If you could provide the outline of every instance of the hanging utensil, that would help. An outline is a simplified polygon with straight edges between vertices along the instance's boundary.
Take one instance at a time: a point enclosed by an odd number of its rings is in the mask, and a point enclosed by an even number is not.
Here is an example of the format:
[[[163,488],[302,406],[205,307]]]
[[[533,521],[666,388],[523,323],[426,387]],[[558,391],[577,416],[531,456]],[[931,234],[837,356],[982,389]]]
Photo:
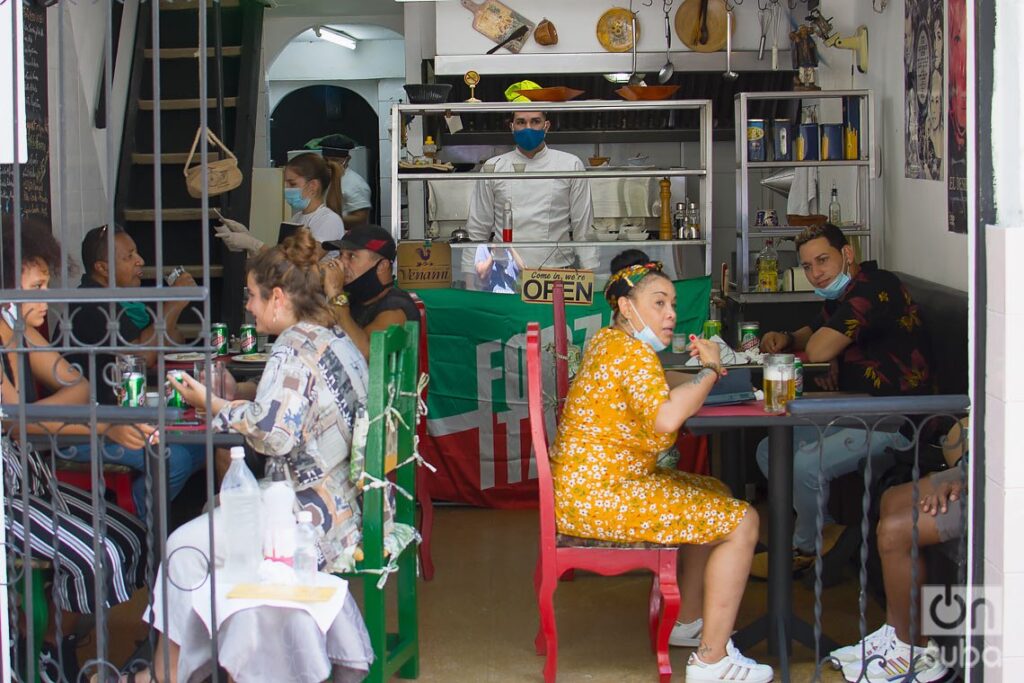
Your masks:
[[[697,43],[701,45],[706,45],[708,42],[708,28],[707,24],[708,16],[708,0],[701,0],[700,11],[700,19]]]
[[[671,28],[669,16],[672,4],[671,0],[667,0],[663,3],[664,9],[665,37],[666,37],[666,64],[659,70],[658,79],[659,83],[663,84],[668,82],[674,74],[674,66],[671,60],[670,54],[671,44]]]
[[[762,62],[763,58],[767,39],[767,34],[771,24],[771,11],[768,7],[758,10],[758,20],[760,28],[760,32],[758,52],[758,60]]]
[[[781,25],[781,16],[782,10],[781,3],[776,1],[772,5],[773,42],[772,51],[772,71],[779,71],[779,55],[778,36]]]
[[[631,28],[633,37],[632,44],[632,72],[627,85],[634,86],[640,85],[643,81],[643,77],[637,74],[637,47],[636,16],[634,12],[631,19]]]
[[[733,12],[727,5],[726,24],[726,37],[727,65],[726,70],[723,76],[726,80],[732,81],[738,79],[738,74],[732,70],[731,65],[732,28]]]
[[[485,54],[490,55],[494,53],[511,42],[525,37],[529,30],[528,26],[522,25],[501,42],[488,50]]]

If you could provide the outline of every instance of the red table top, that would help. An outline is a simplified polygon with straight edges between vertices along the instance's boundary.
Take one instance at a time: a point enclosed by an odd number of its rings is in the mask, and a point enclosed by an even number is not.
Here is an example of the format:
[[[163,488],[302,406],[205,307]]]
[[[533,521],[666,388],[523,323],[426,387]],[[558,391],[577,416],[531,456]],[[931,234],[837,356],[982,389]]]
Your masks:
[[[696,416],[703,417],[762,417],[772,415],[765,412],[762,401],[754,400],[738,404],[715,406],[703,406],[696,414]]]

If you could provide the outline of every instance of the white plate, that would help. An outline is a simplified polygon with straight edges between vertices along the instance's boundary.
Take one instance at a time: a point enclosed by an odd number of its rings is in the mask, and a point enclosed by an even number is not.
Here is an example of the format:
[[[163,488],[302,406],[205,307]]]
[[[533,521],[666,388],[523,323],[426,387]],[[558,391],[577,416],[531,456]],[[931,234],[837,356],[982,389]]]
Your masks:
[[[180,353],[171,353],[165,355],[165,360],[173,362],[192,362],[204,360],[207,356],[203,353],[197,352],[184,352]]]
[[[595,231],[595,233],[597,240],[603,242],[607,242],[616,241],[618,238],[618,232],[605,232]]]
[[[627,241],[642,241],[648,239],[649,233],[645,231],[636,235],[630,235],[625,232],[619,232],[620,239]]]
[[[251,363],[266,363],[269,358],[269,354],[263,353],[252,353],[254,354],[238,355],[233,357],[232,360],[236,362]]]

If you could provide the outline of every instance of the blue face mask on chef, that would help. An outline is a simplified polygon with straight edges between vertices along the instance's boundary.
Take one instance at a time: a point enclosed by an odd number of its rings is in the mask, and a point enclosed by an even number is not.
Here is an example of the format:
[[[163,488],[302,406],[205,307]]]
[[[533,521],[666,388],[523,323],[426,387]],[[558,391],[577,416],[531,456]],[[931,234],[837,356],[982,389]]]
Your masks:
[[[537,129],[527,127],[513,131],[514,139],[518,147],[528,152],[535,150],[544,142],[545,136],[545,132],[543,128]]]
[[[844,258],[844,270],[839,273],[825,288],[814,288],[815,294],[827,300],[835,300],[840,297],[852,279],[847,271],[848,267]]]
[[[310,199],[302,196],[302,188],[288,187],[284,189],[284,198],[287,204],[295,211],[302,211],[306,209],[310,203]]]
[[[649,345],[657,352],[665,350],[669,346],[661,341],[650,327],[645,323],[631,300],[627,299],[634,312],[639,320],[644,323],[644,327],[637,332],[631,321],[627,320],[633,330],[633,337]]]

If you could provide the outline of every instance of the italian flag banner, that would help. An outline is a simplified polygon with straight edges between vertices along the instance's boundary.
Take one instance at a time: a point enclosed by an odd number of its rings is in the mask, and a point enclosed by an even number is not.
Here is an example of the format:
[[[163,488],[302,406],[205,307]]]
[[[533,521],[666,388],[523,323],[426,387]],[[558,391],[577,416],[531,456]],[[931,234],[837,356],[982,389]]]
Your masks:
[[[526,389],[525,331],[528,322],[539,322],[542,329],[542,351],[554,342],[552,305],[525,304],[517,296],[465,290],[425,289],[415,291],[426,305],[430,380],[428,390],[427,440],[420,444],[420,452],[438,471],[428,477],[433,498],[489,507],[511,508],[536,506],[536,468],[530,443]],[[677,332],[699,334],[707,315],[711,286],[710,276],[677,281]],[[570,343],[582,348],[599,329],[610,324],[611,310],[602,296],[595,296],[595,304],[566,306],[566,317]],[[550,351],[543,354],[545,395],[554,398],[554,355]],[[548,412],[548,438],[554,440],[554,411]]]

